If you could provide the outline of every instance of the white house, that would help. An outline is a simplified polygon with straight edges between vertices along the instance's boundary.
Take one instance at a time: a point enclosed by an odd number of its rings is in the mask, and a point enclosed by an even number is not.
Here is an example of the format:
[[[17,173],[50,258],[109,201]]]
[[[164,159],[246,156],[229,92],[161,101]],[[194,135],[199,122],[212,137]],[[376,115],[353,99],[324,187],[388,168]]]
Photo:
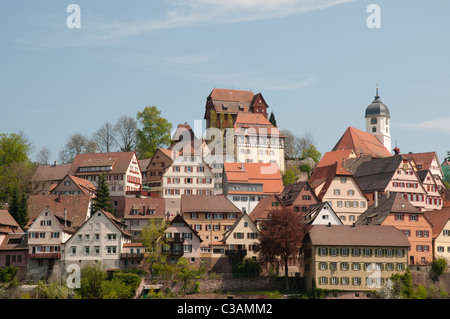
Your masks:
[[[86,265],[92,263],[101,263],[105,269],[119,269],[121,255],[124,243],[131,243],[131,235],[125,229],[126,226],[118,220],[110,213],[99,210],[91,215],[91,216],[76,232],[65,244],[62,254],[62,258],[66,267],[71,264],[78,264],[81,268]]]

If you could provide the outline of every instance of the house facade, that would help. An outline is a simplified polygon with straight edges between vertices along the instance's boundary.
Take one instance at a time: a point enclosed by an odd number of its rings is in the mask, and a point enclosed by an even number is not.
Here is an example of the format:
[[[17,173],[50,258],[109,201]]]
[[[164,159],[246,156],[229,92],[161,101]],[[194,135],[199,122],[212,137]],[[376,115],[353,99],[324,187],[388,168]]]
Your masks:
[[[433,258],[442,257],[446,259],[449,264],[450,262],[450,207],[446,207],[441,210],[430,211],[424,212],[425,216],[432,226],[433,252]]]
[[[105,269],[119,269],[121,266],[121,255],[123,251],[123,244],[131,242],[131,234],[126,231],[126,226],[110,213],[99,210],[91,215],[91,216],[65,243],[62,258],[65,268],[72,264],[76,264],[82,268],[87,265],[94,263],[101,263]]]
[[[409,260],[409,265],[426,265],[432,262],[433,257],[432,248],[432,226],[422,211],[413,205],[400,193],[389,193],[380,197],[378,203],[373,205],[358,218],[357,225],[378,225],[391,226],[395,227],[403,232],[410,243]]]
[[[105,173],[106,175],[111,197],[121,197],[125,196],[127,192],[140,191],[142,188],[142,175],[140,166],[135,152],[112,152],[108,153],[95,153],[77,154],[74,159],[69,170],[69,174],[90,181],[96,188],[100,175]]]
[[[311,290],[314,285],[318,288],[325,289],[331,289],[336,291],[336,297],[347,292],[351,292],[353,296],[346,294],[346,298],[375,298],[374,291],[380,288],[394,273],[403,273],[408,266],[408,254],[409,242],[403,233],[391,226],[358,225],[354,226],[342,225],[314,225],[305,238],[304,245],[305,278],[307,289]]]
[[[66,175],[60,182],[50,189],[50,195],[77,195],[84,194],[89,196],[94,197],[96,193],[96,189],[94,185],[88,180],[69,175]]]
[[[334,211],[329,202],[322,202],[317,204],[310,207],[308,212],[304,216],[304,220],[305,224],[314,226],[315,225],[343,225],[342,221],[337,215]]]
[[[276,163],[225,163],[223,177],[223,194],[237,207],[244,213],[250,214],[262,198],[275,194],[280,194],[283,190],[283,184],[280,172]]]
[[[61,255],[63,250],[64,243],[76,232],[72,226],[72,222],[67,215],[67,211],[62,213],[50,210],[49,208],[45,208],[33,221],[27,231],[28,241],[28,266],[27,277],[31,279],[49,278],[59,278],[62,273]]]
[[[286,207],[296,212],[300,212],[304,213],[308,212],[311,206],[318,204],[319,200],[310,185],[308,181],[299,181],[299,182],[285,186],[283,190],[280,195],[281,200]]]
[[[360,214],[364,212],[368,206],[368,200],[354,176],[339,163],[335,163],[327,166],[316,167],[313,172],[309,180],[309,184],[313,189],[318,199],[323,202],[328,202],[335,212],[345,225],[350,225],[355,223]]]
[[[235,222],[233,226],[225,233],[222,240],[226,245],[225,254],[232,260],[234,259],[239,261],[245,258],[257,259],[259,255],[257,249],[259,246],[259,238],[258,240],[259,230],[248,214],[242,214]]]
[[[198,267],[201,263],[200,254],[200,245],[202,240],[198,234],[184,219],[179,213],[170,222],[165,232],[165,238],[164,240],[166,244],[162,251],[166,254],[169,262],[174,264],[182,257],[186,258],[190,263]]]

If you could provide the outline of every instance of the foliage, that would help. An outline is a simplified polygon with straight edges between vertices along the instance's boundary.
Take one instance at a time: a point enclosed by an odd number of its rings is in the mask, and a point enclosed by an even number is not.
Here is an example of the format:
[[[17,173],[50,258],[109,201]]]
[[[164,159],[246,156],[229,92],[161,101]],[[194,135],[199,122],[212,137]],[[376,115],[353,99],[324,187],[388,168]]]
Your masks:
[[[397,296],[403,299],[411,299],[413,298],[415,293],[414,291],[411,272],[410,271],[408,267],[405,272],[402,274],[397,273],[392,275],[391,279],[393,282],[393,296]]]
[[[257,277],[260,275],[261,271],[261,266],[258,261],[248,258],[244,258],[241,262],[237,264],[233,264],[232,271],[235,276],[238,275],[242,274],[249,275],[251,274]]]
[[[225,127],[225,115],[224,113],[220,113],[219,116],[219,127],[222,131]]]
[[[185,294],[190,294],[197,293],[199,288],[199,283],[197,282],[192,283],[192,280],[199,277],[200,275],[204,273],[204,269],[195,267],[194,265],[190,265],[188,260],[182,256],[178,261],[176,265],[176,278],[180,279],[182,283],[181,291]]]
[[[440,276],[446,271],[447,267],[447,259],[441,256],[434,259],[431,266],[432,266],[432,270],[438,277]]]
[[[275,127],[277,127],[277,124],[274,113],[272,111],[269,117],[269,122]]]
[[[322,155],[317,149],[314,145],[310,144],[308,147],[303,150],[302,155],[303,158],[309,158],[313,159],[317,164],[320,160]]]
[[[88,265],[82,268],[81,273],[80,287],[78,291],[82,299],[102,299],[104,294],[104,287],[103,283],[107,277],[106,271],[102,270],[99,264],[94,264],[92,265]]]
[[[113,205],[112,203],[108,185],[105,172],[99,176],[99,179],[97,185],[96,197],[93,198],[92,203],[91,211],[93,212],[97,212],[99,210],[103,210],[107,212],[113,213],[114,211]]]
[[[92,138],[97,144],[99,148],[99,151],[103,153],[107,153],[112,151],[115,149],[116,143],[115,139],[116,135],[116,130],[114,130],[114,126],[110,123],[109,122],[105,122],[97,131],[93,133]]]
[[[59,158],[62,163],[71,163],[74,159],[77,154],[90,153],[94,153],[98,151],[98,145],[94,140],[87,137],[80,133],[75,133],[69,137],[66,143],[61,150],[59,154]]]
[[[288,262],[289,258],[298,256],[300,248],[302,247],[303,239],[308,230],[308,226],[304,224],[298,214],[288,209],[285,209],[271,214],[268,219],[262,222],[260,233],[260,244],[258,249],[260,253],[260,257],[263,265],[274,263],[278,257],[284,262],[286,286],[286,289],[289,290],[288,277]]]
[[[135,274],[130,273],[126,273],[114,272],[112,280],[103,281],[102,284],[103,299],[132,299],[135,295],[137,289],[141,281],[141,277]]]
[[[150,271],[152,275],[157,274],[159,269],[166,264],[166,255],[162,251],[162,247],[166,244],[164,235],[166,230],[169,224],[163,220],[154,219],[150,219],[141,232],[139,236],[139,240],[148,251],[148,255],[145,261],[149,266]]]
[[[32,185],[31,180],[36,169],[37,165],[33,163],[27,162],[15,162],[8,165],[0,166],[0,201],[6,202],[10,200],[10,197],[15,187],[19,193],[24,193],[29,194],[32,190]]]
[[[282,175],[283,185],[285,186],[291,184],[296,183],[297,179],[297,174],[298,170],[295,168],[290,168],[286,170],[285,171]]]
[[[114,139],[120,151],[124,152],[131,151],[135,150],[137,142],[137,123],[134,118],[124,115],[119,118],[114,127]]]
[[[19,135],[14,133],[8,134],[0,133],[0,166],[7,166],[13,163],[21,162],[25,162],[29,161],[28,156],[32,149],[32,144],[25,135],[22,131]]]
[[[210,128],[216,128],[217,126],[217,112],[214,110],[213,109],[210,113]]]
[[[146,106],[142,112],[138,112],[137,116],[139,127],[136,132],[137,142],[137,154],[140,159],[147,158],[151,158],[157,149],[158,148],[170,144],[171,139],[170,132],[172,125],[164,118],[160,116],[161,113],[156,106]]]
[[[228,114],[227,116],[227,120],[228,128],[232,128],[234,127],[233,123],[233,119],[231,114]]]
[[[14,266],[10,266],[5,268],[0,268],[0,282],[3,283],[12,283],[13,281],[16,277],[17,272],[17,268],[13,267]]]
[[[10,201],[8,207],[9,207],[8,211],[21,228],[24,229],[28,221],[27,196],[25,193],[19,193],[18,189],[15,186],[11,195]]]
[[[57,282],[53,282],[46,284],[42,281],[39,281],[37,284],[39,296],[42,299],[67,299],[69,296],[70,291],[68,287],[64,284]]]

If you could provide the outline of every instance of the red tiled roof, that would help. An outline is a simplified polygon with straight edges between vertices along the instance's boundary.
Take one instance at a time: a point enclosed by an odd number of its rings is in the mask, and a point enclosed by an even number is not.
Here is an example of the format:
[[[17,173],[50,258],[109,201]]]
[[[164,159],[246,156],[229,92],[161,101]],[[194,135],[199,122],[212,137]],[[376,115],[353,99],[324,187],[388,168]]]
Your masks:
[[[253,99],[254,95],[253,92],[249,91],[238,90],[224,89],[220,89],[214,88],[208,97],[212,97],[212,100],[223,101],[234,101],[246,103],[251,103]]]
[[[284,187],[283,186],[282,178],[277,163],[224,163],[224,170],[229,183],[239,182],[240,183],[259,184],[263,184],[263,192],[266,194],[278,194],[282,192]],[[232,195],[232,190],[228,192]]]
[[[353,149],[345,149],[343,150],[339,150],[327,152],[325,153],[317,165],[317,167],[330,165],[336,163],[334,162],[338,162],[342,164],[344,160],[351,158],[356,158],[356,154],[355,154]]]
[[[284,135],[280,132],[278,128],[272,125],[268,120],[264,114],[257,113],[253,113],[239,112],[237,115],[234,125],[234,127],[236,134],[240,134],[244,133],[243,128],[249,128],[248,135],[252,135],[251,133],[267,135],[267,137],[275,136],[280,137],[284,137]]]
[[[391,152],[373,135],[371,134],[352,127],[349,127],[345,132],[332,150],[333,151],[349,149],[353,149],[358,157],[362,155],[369,155],[375,157],[380,157],[380,158],[392,156]]]

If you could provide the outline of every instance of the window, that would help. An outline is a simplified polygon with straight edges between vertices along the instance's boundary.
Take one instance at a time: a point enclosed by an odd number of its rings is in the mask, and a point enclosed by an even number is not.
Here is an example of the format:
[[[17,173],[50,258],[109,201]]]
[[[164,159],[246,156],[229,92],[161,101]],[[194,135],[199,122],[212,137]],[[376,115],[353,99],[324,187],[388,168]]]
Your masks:
[[[354,194],[354,190],[348,190],[347,194],[350,196],[353,196]]]
[[[340,195],[340,190],[339,189],[335,189],[334,191],[334,195]]]
[[[110,254],[116,254],[117,250],[117,247],[115,246],[107,246],[107,253]]]
[[[89,254],[90,252],[90,246],[85,246],[85,254]]]

